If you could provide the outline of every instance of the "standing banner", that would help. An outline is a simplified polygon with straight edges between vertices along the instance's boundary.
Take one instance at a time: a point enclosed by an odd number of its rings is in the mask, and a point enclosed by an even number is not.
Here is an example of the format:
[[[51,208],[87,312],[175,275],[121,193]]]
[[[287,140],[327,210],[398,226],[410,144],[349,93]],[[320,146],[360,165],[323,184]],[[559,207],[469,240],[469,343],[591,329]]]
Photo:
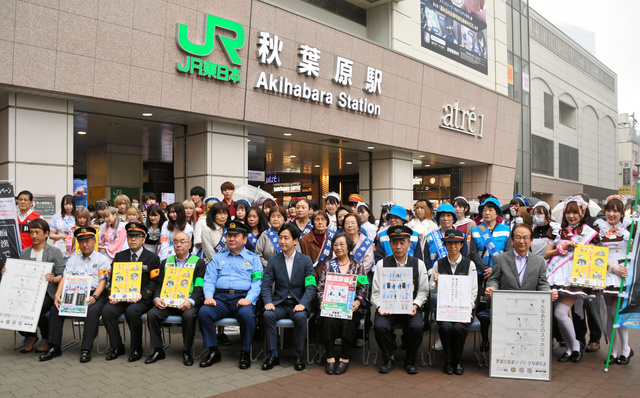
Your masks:
[[[0,328],[25,332],[36,332],[37,326],[44,299],[47,292],[48,282],[45,278],[45,274],[52,272],[53,263],[14,259],[10,258],[7,261],[7,268],[0,284]]]
[[[88,309],[87,301],[90,296],[92,279],[92,276],[65,276],[63,281],[65,281],[62,292],[62,302],[59,309],[59,314],[63,316],[78,317],[86,317]]]
[[[178,308],[189,297],[196,263],[185,262],[183,267],[170,266],[166,266],[164,272],[164,279],[160,297],[168,307],[174,307]]]
[[[571,285],[573,286],[603,289],[605,286],[609,248],[605,247],[589,245],[582,245],[580,244],[575,247],[571,279]]]
[[[351,320],[352,318],[352,310],[357,283],[357,275],[336,273],[328,272],[326,276],[324,292],[320,316]]]
[[[380,312],[394,314],[411,314],[413,311],[413,269],[409,267],[390,267],[380,269],[381,275],[381,297]]]
[[[491,324],[491,338],[490,377],[508,378],[551,381],[551,373],[552,305],[552,293],[535,291],[513,291],[497,290],[492,293]]]
[[[8,258],[18,259],[22,250],[17,215],[17,209],[15,199],[15,194],[12,182],[0,182],[0,269],[5,263]]]
[[[469,323],[471,320],[471,285],[470,278],[477,276],[459,275],[450,275],[440,274],[438,278],[438,287],[436,321],[460,322]]]
[[[110,300],[126,301],[131,300],[138,301],[141,297],[140,291],[141,287],[141,282],[142,262],[118,262],[113,264]]]

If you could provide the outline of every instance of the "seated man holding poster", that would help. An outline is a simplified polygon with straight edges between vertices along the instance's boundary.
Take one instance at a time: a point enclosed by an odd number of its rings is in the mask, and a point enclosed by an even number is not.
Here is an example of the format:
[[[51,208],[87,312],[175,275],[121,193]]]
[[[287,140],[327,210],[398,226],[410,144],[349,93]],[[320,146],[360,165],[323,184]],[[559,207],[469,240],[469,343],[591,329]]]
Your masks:
[[[118,318],[124,313],[131,335],[131,353],[127,361],[132,362],[139,360],[143,356],[142,341],[142,315],[152,307],[154,295],[159,274],[160,261],[158,256],[143,247],[148,229],[144,224],[137,222],[126,223],[128,249],[116,253],[112,266],[117,267],[121,263],[142,263],[141,275],[139,279],[140,287],[138,294],[138,299],[119,300],[114,298],[113,291],[114,282],[113,277],[111,282],[112,290],[110,300],[104,307],[102,315],[104,325],[109,337],[111,347],[107,353],[106,360],[114,360],[120,355],[124,355],[125,351],[118,325]],[[137,277],[140,273],[132,273],[130,277]]]
[[[471,312],[475,306],[478,287],[475,264],[467,258],[462,256],[460,252],[465,242],[465,235],[458,229],[448,229],[441,239],[447,251],[447,257],[437,260],[433,269],[431,289],[437,291],[439,278],[446,276],[467,276],[469,281],[469,291],[468,302],[455,302],[450,299],[454,294],[439,295],[439,303],[448,306],[460,306],[469,304],[466,322],[447,321],[436,318],[439,336],[442,343],[446,358],[444,372],[449,375],[461,375],[465,372],[460,360],[468,333],[468,329],[473,318]],[[460,296],[466,296],[463,292]]]
[[[20,259],[54,263],[53,268],[51,273],[47,273],[45,276],[48,281],[47,290],[43,303],[38,323],[42,337],[40,343],[36,345],[37,339],[37,333],[33,332],[18,332],[25,337],[23,345],[20,350],[21,353],[31,352],[35,344],[35,351],[39,353],[46,352],[49,348],[48,344],[49,328],[49,321],[46,314],[54,304],[56,290],[65,268],[63,253],[57,248],[46,243],[50,231],[49,225],[45,220],[38,218],[29,222],[29,231],[33,245],[23,250],[20,255]],[[6,266],[2,270],[2,274],[5,274]]]
[[[251,230],[248,226],[240,222],[230,220],[225,223],[227,234],[227,247],[214,255],[206,270],[203,287],[205,298],[204,305],[197,314],[203,337],[204,346],[209,349],[209,353],[205,359],[200,362],[200,367],[209,367],[221,360],[221,355],[218,349],[217,336],[215,322],[227,317],[234,317],[239,321],[242,344],[239,366],[240,369],[247,369],[251,366],[250,349],[256,327],[255,316],[255,304],[260,294],[263,275],[261,259],[254,253],[246,250],[247,235]]]
[[[192,348],[196,330],[197,313],[204,301],[203,287],[206,265],[202,259],[194,255],[189,255],[191,244],[189,236],[182,232],[178,232],[174,237],[175,255],[168,258],[161,263],[159,280],[163,282],[157,284],[154,296],[154,306],[147,315],[151,346],[155,351],[145,360],[145,364],[152,364],[158,360],[165,359],[165,355],[161,333],[161,323],[171,315],[178,315],[182,317],[183,350],[183,362],[185,366],[193,366]]]
[[[91,352],[94,340],[98,332],[100,313],[107,300],[107,295],[104,291],[109,274],[110,262],[108,258],[95,251],[95,229],[91,227],[84,227],[75,229],[74,235],[81,251],[69,258],[56,292],[54,305],[50,308],[49,325],[49,350],[40,356],[40,361],[47,361],[61,355],[61,344],[64,322],[65,318],[59,314],[65,279],[71,276],[91,276],[90,296],[86,299],[87,311],[84,321],[84,329],[82,340],[80,362],[91,362]],[[81,306],[85,303],[76,303]]]
[[[303,352],[307,329],[307,319],[310,314],[311,303],[316,290],[316,282],[313,264],[310,257],[295,251],[299,238],[299,231],[291,224],[284,224],[279,231],[279,245],[282,251],[270,258],[265,269],[261,290],[261,294],[264,304],[264,331],[266,339],[266,349],[268,354],[262,365],[262,370],[269,370],[280,363],[277,348],[277,333],[276,322],[281,319],[290,318],[294,323],[295,370],[300,371],[305,369],[305,363]]]
[[[429,294],[429,282],[426,267],[423,261],[407,255],[411,245],[412,229],[404,225],[391,226],[387,232],[390,240],[390,244],[393,254],[377,262],[373,278],[371,302],[374,307],[378,307],[375,314],[374,327],[376,340],[382,352],[383,363],[379,369],[380,373],[389,373],[395,366],[395,359],[393,353],[393,325],[402,325],[404,333],[406,346],[405,367],[406,372],[410,374],[417,374],[416,359],[418,349],[422,341],[423,333],[422,327],[423,323],[421,308],[428,298]]]

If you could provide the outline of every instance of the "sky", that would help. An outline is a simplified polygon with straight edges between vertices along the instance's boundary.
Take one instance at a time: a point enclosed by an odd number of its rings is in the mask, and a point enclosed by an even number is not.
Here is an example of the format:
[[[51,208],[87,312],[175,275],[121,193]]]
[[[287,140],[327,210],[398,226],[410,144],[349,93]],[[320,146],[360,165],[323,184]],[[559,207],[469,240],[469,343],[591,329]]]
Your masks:
[[[529,0],[530,7],[555,25],[568,23],[595,33],[596,45],[596,57],[609,68],[617,74],[618,92],[618,113],[636,113],[636,120],[640,120],[640,47],[637,40],[638,17],[640,13],[640,1],[634,0],[612,0],[608,1],[580,0]]]

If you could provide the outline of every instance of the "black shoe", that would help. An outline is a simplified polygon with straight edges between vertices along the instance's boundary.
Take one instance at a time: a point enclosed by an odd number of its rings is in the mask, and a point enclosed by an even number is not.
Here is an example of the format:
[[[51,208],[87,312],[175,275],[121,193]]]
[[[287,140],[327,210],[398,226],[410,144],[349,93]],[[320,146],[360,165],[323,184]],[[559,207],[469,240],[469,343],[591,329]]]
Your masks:
[[[379,371],[380,373],[385,374],[389,373],[391,370],[395,368],[395,360],[392,358],[391,358],[387,360],[380,366]]]
[[[335,368],[334,375],[342,375],[347,372],[349,365],[349,363],[343,362],[339,362],[338,366]]]
[[[199,366],[204,368],[205,367],[209,367],[216,363],[217,363],[221,361],[221,355],[216,346],[215,348],[211,348],[208,355],[205,359],[200,362]]]
[[[448,375],[453,375],[454,371],[452,365],[450,364],[446,364],[444,368],[444,373]]]
[[[279,365],[280,363],[279,357],[273,355],[269,355],[264,361],[262,365],[262,370],[269,370],[273,368],[275,366]]]
[[[61,356],[61,351],[60,347],[50,344],[49,350],[40,356],[39,359],[41,361],[47,361],[59,356]]]
[[[464,369],[461,364],[457,364],[455,367],[454,372],[457,375],[463,375],[464,371]]]
[[[413,375],[417,374],[418,373],[418,369],[414,363],[410,362],[405,364],[405,369],[408,374]]]
[[[106,360],[108,361],[116,359],[120,355],[124,355],[125,353],[125,349],[124,344],[120,344],[119,346],[110,348],[107,352],[106,356]]]
[[[297,355],[295,356],[294,369],[297,371],[301,371],[305,369],[306,367],[305,361],[303,355]],[[337,368],[336,371],[337,373]]]
[[[247,369],[251,367],[251,361],[249,352],[246,352],[242,351],[240,356],[239,363],[239,368],[245,370],[243,369]]]
[[[575,363],[580,362],[583,356],[582,351],[573,351],[571,355],[570,356],[571,361]]]
[[[149,356],[147,358],[145,361],[145,364],[152,364],[158,361],[158,360],[162,360],[166,358],[164,350],[161,348],[159,349],[155,349],[153,353]],[[132,362],[130,356],[130,362]]]
[[[327,362],[325,370],[325,373],[328,375],[334,375],[335,373],[336,364],[335,362],[329,363]]]
[[[628,365],[630,361],[631,357],[633,357],[634,353],[632,348],[628,357],[626,357],[623,355],[621,355],[617,358],[616,363],[620,365]]]
[[[91,351],[89,350],[81,350],[80,361],[82,363],[86,363],[91,361]]]
[[[613,364],[617,363],[618,358],[612,355],[610,355],[609,362],[609,364]],[[606,366],[607,361],[605,358],[604,363]]]
[[[227,335],[225,333],[221,333],[217,335],[217,340],[219,345],[229,345],[231,344],[229,339]]]
[[[561,356],[558,360],[558,362],[568,362],[570,358],[570,354],[569,354],[565,352]]]
[[[185,366],[192,366],[194,363],[194,359],[191,353],[186,351],[184,351],[183,354],[183,362]]]
[[[143,354],[142,355],[142,350],[138,349],[133,349],[129,357],[128,358],[128,362],[134,362],[139,360],[142,358]]]

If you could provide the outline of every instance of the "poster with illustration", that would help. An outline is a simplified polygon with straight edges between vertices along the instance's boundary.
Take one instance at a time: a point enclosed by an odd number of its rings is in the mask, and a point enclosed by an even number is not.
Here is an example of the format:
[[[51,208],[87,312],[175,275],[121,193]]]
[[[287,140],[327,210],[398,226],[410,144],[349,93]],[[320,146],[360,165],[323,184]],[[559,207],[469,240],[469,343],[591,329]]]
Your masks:
[[[354,300],[357,283],[357,275],[350,274],[330,273],[326,275],[324,294],[321,309],[321,316],[342,319],[352,319],[352,308]]]
[[[574,254],[571,281],[572,286],[584,287],[601,289],[605,287],[605,283],[607,270],[607,261],[609,248],[605,247],[589,245],[579,245],[575,247]]]
[[[195,264],[185,263],[183,267],[169,266],[165,266],[165,272],[160,297],[168,307],[179,307],[189,297],[194,273]]]
[[[380,269],[381,275],[380,281],[381,283],[381,297],[380,312],[392,314],[411,314],[413,311],[413,269],[406,267],[390,267]]]
[[[113,264],[110,300],[126,301],[131,300],[139,300],[141,297],[140,290],[141,288],[142,262],[119,262]]]
[[[59,314],[63,316],[78,317],[86,317],[88,309],[87,301],[90,296],[92,279],[92,276],[66,276],[64,279],[64,284],[62,292],[62,302],[59,309]]]

